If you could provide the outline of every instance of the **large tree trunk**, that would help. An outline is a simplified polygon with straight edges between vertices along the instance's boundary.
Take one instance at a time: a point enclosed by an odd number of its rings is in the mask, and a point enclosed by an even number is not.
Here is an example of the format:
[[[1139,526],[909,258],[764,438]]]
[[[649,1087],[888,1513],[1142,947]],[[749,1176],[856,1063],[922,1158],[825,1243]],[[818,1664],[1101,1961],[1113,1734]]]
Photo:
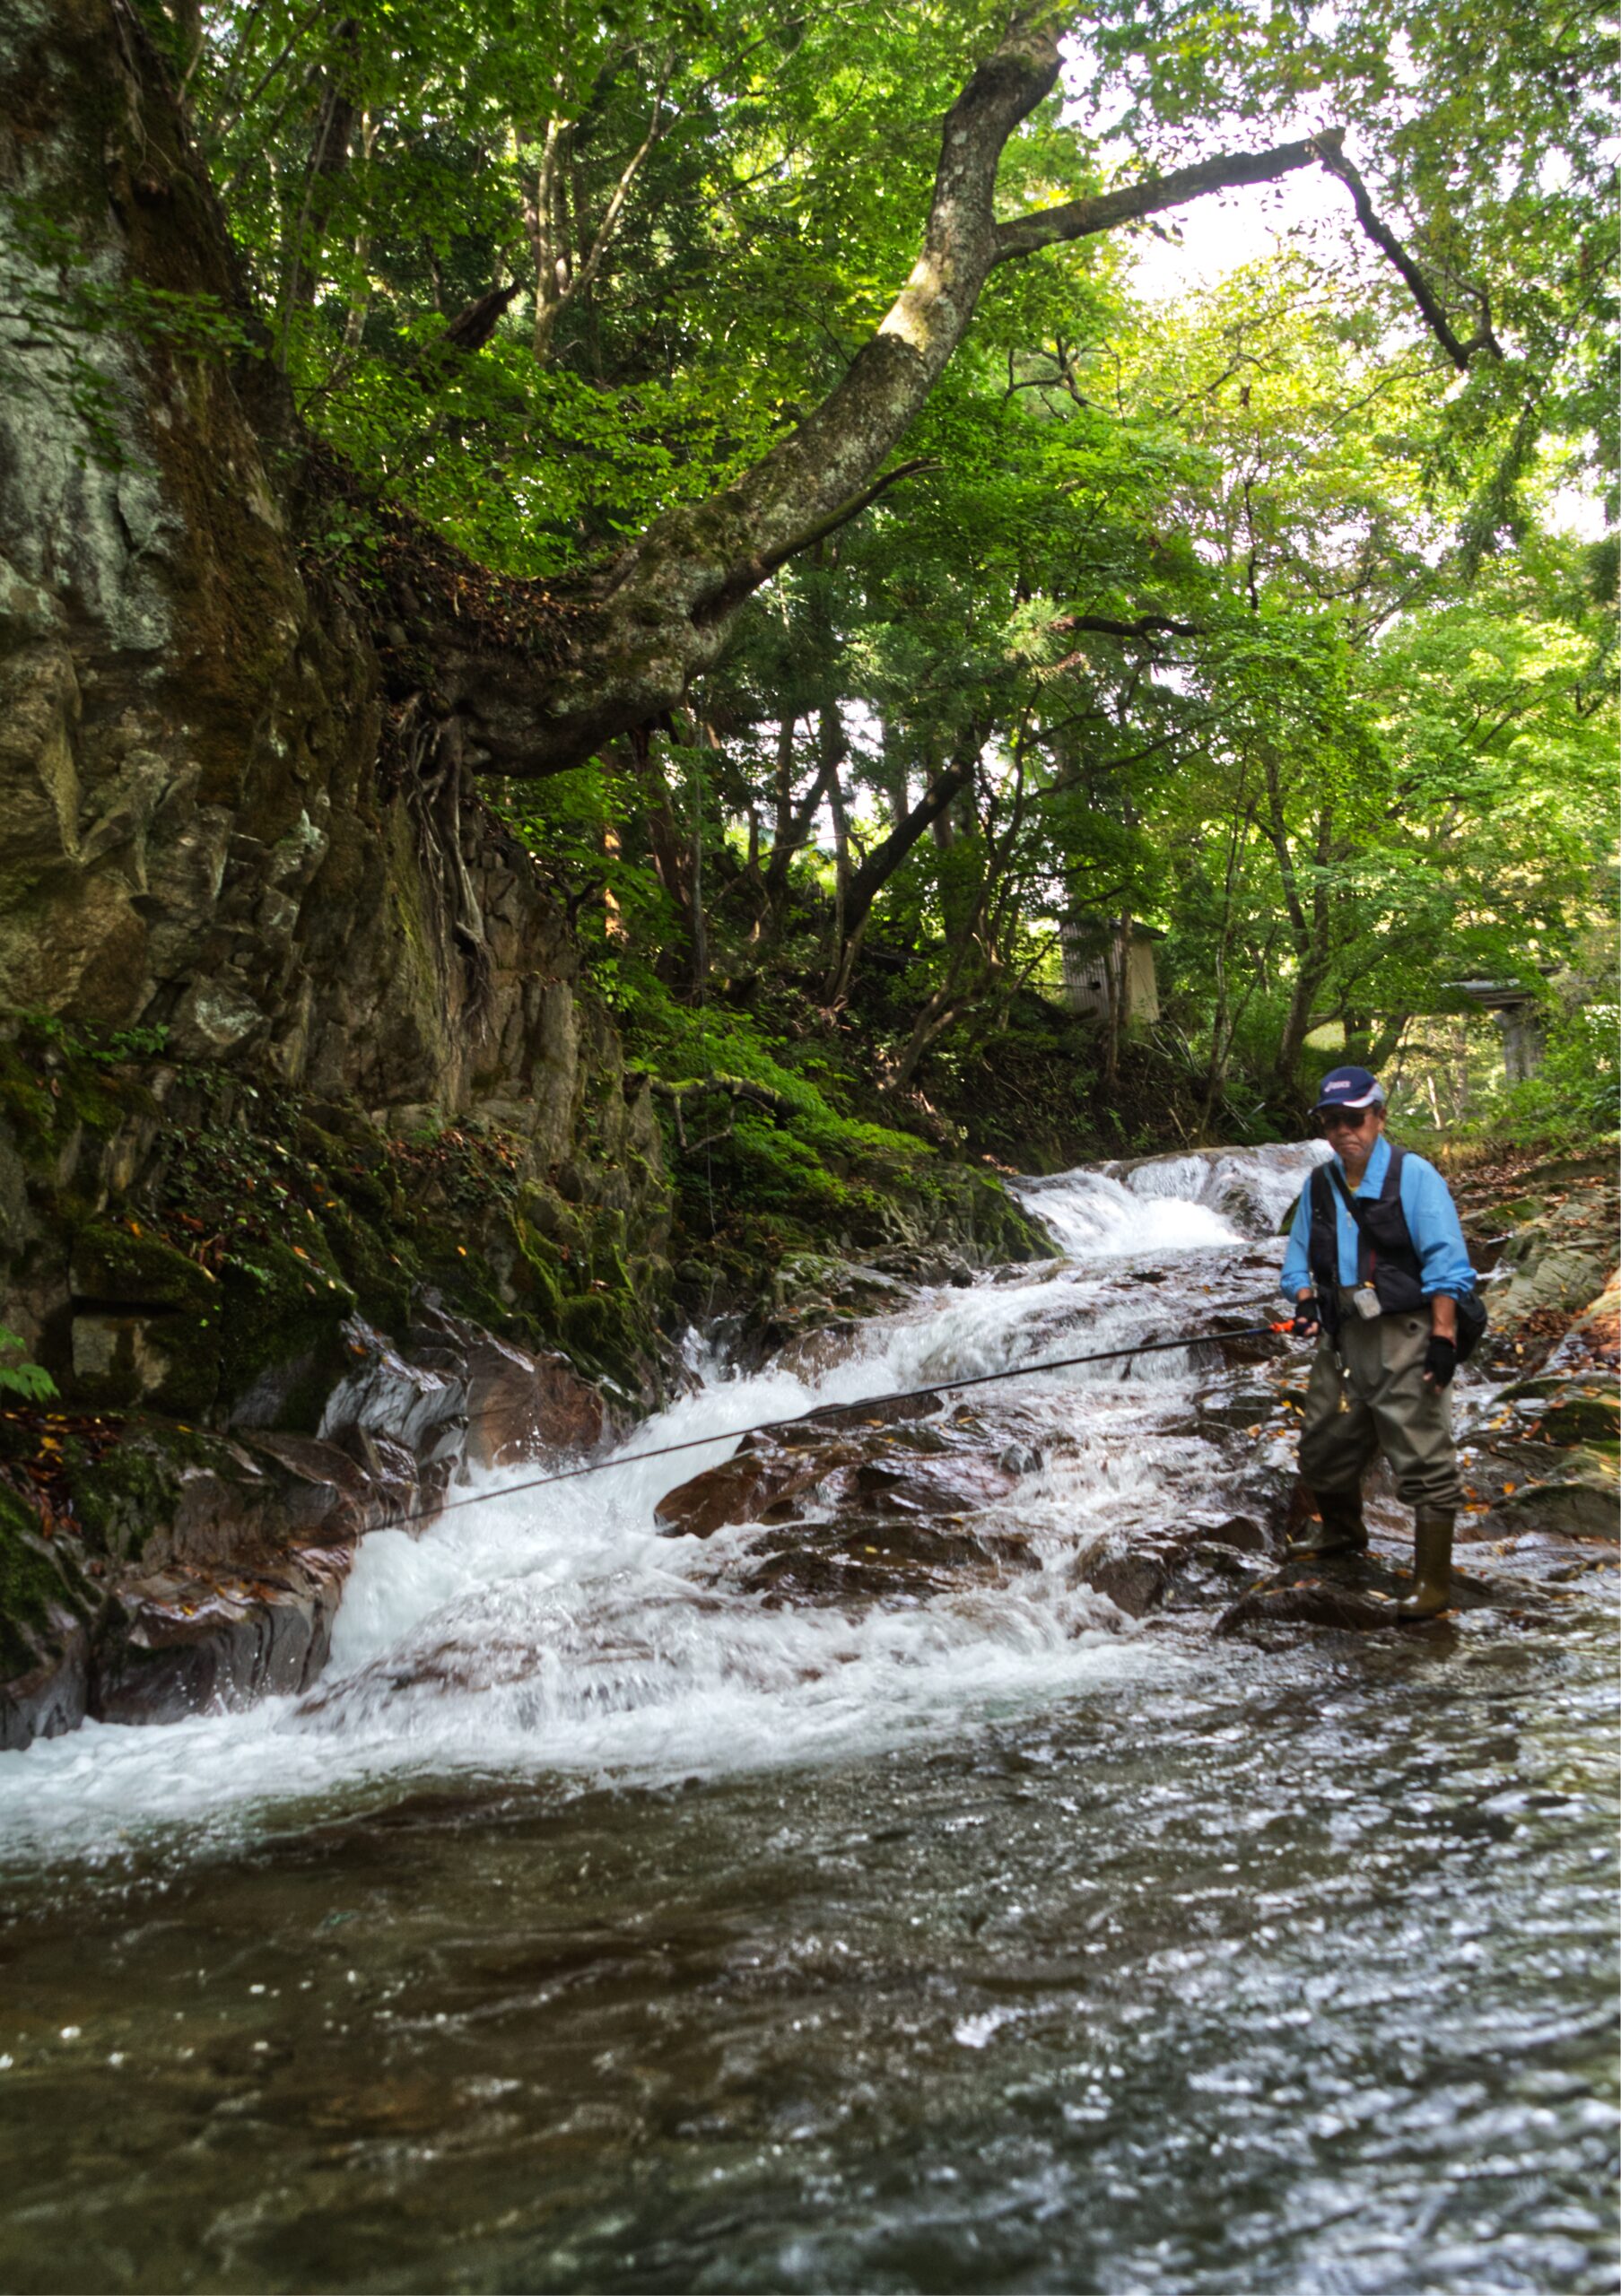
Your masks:
[[[828,397],[773,449],[716,496],[673,509],[614,557],[564,586],[509,585],[527,596],[524,642],[484,636],[447,607],[429,641],[443,704],[464,720],[479,763],[527,778],[571,769],[623,734],[667,722],[695,676],[719,658],[742,602],[790,557],[839,528],[900,474],[887,465],[967,330],[993,268],[1235,186],[1268,182],[1298,169],[1324,163],[1350,183],[1337,129],[1260,152],[1223,154],[1139,183],[998,222],[994,203],[999,161],[1008,139],[1058,82],[1062,20],[1016,16],[998,47],[976,69],[943,124],[939,162],[919,257],[901,293]],[[347,161],[354,114],[339,71],[328,85],[284,282],[284,321],[312,291],[335,181]],[[576,292],[615,229],[639,166],[664,128],[662,81],[642,145],[616,186],[588,253],[565,290]],[[556,209],[545,182],[537,184],[534,225],[538,259],[558,259]],[[89,0],[109,54],[127,33],[127,19]],[[203,230],[222,243],[221,224],[212,213]],[[565,293],[554,276],[540,300]]]
[[[1275,1058],[1275,1083],[1285,1094],[1293,1091],[1312,1019],[1332,962],[1332,908],[1328,871],[1337,857],[1334,837],[1335,808],[1331,800],[1320,807],[1304,874],[1297,859],[1286,821],[1282,785],[1275,752],[1268,752],[1263,760],[1266,803],[1261,823],[1277,860],[1295,961],[1294,980]]]
[[[1311,1032],[1313,1013],[1325,969],[1309,962],[1296,976],[1283,1028],[1280,1032],[1276,1061],[1276,1074],[1278,1086],[1286,1092],[1295,1087],[1306,1038]]]
[[[703,962],[702,916],[694,908],[694,883],[699,867],[689,840],[683,837],[667,780],[653,748],[653,736],[634,730],[620,751],[641,795],[643,818],[655,873],[675,916],[679,948],[667,950],[659,970],[673,981],[682,971],[695,972]]]
[[[882,471],[969,325],[979,293],[994,265],[1236,183],[1263,181],[1317,159],[1316,142],[1204,162],[1151,182],[998,223],[992,200],[1003,144],[1057,79],[1057,31],[1017,22],[948,114],[923,247],[905,289],[832,393],[780,444],[718,497],[675,510],[560,599],[536,585],[505,585],[523,639],[474,638],[469,621],[419,600],[401,613],[433,662],[432,715],[459,720],[458,755],[528,776],[572,767],[613,738],[665,723],[694,674],[716,658],[741,601],[790,555],[830,532],[883,485]],[[83,332],[87,364],[102,370],[131,429],[118,479],[97,475],[105,459],[56,351],[31,352],[24,380],[7,378],[13,545],[27,561],[83,566],[74,583],[77,625],[95,627],[98,599],[175,683],[197,752],[185,770],[210,794],[247,765],[242,722],[256,723],[308,617],[260,442],[293,426],[263,361],[240,364],[108,335],[103,318]],[[202,294],[250,319],[222,215],[162,70],[126,6],[79,0],[14,43],[4,62],[14,92],[2,117],[33,123],[4,144],[5,185],[74,222],[86,258],[165,293]],[[353,120],[335,77],[311,160],[310,228],[323,225],[333,172],[346,161]],[[58,317],[76,291],[19,246],[12,265],[19,295]],[[144,945],[163,895],[133,886],[104,913]],[[58,184],[45,127],[49,101],[63,109],[73,166]],[[118,82],[129,134],[90,126],[109,76]],[[100,712],[128,685],[130,652],[121,639],[119,679],[99,670],[92,708]],[[313,276],[308,233],[293,251],[292,301]],[[114,1001],[141,1001],[141,983],[110,959]],[[62,821],[84,820],[81,793],[52,784]],[[100,57],[100,99],[75,80],[85,56]],[[343,683],[327,679],[312,709],[328,718]],[[224,743],[209,729],[216,694],[234,726]],[[301,701],[287,722],[309,722]]]
[[[815,818],[848,752],[841,723],[835,711],[823,710],[818,718],[817,771],[797,806],[793,805],[791,791],[792,725],[785,719],[778,761],[778,834],[766,874],[766,892],[773,911],[780,911],[787,896],[792,865],[809,842]]]

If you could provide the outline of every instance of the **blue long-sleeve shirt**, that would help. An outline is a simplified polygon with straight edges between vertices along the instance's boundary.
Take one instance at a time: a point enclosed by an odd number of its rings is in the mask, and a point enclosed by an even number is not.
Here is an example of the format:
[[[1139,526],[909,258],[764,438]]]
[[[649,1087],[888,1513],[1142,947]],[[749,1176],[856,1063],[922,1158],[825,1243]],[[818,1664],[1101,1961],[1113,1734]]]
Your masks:
[[[1442,1175],[1422,1158],[1407,1151],[1400,1170],[1399,1200],[1419,1262],[1424,1295],[1441,1293],[1462,1299],[1476,1282],[1456,1211]],[[1303,1190],[1291,1228],[1279,1286],[1291,1300],[1313,1284],[1307,1254],[1312,1219],[1310,1183]],[[1334,1191],[1340,1285],[1352,1288],[1358,1282],[1359,1240],[1357,1229],[1338,1190]],[[1371,1154],[1361,1185],[1350,1192],[1372,1201],[1380,1195],[1391,1154],[1390,1141],[1382,1135]],[[1330,1159],[1347,1187],[1350,1182],[1339,1157]]]

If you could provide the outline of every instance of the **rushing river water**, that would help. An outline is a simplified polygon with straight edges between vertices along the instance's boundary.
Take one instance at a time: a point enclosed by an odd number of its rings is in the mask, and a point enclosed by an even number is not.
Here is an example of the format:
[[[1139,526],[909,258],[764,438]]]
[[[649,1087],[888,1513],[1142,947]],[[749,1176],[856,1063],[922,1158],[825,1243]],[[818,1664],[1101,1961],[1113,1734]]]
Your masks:
[[[1001,1391],[1052,1446],[1007,1502],[1040,1564],[998,1583],[863,1609],[772,1607],[738,1585],[752,1534],[658,1537],[651,1507],[750,1422],[838,1399],[1185,1328],[1215,1297],[1268,1304],[1280,1247],[1248,1239],[1220,1207],[1237,1187],[1258,1231],[1288,1203],[1310,1151],[1033,1184],[1067,1261],[915,1300],[820,1374],[707,1378],[626,1448],[716,1432],[716,1449],[503,1498],[362,1547],[326,1678],[312,1697],[148,1731],[97,1726],[0,1760],[0,2114],[6,2150],[0,2282],[6,2289],[1066,2289],[1082,2291],[1608,2291],[1615,2286],[1614,1631],[1597,1605],[1548,1623],[1479,1614],[1426,1634],[1213,1642],[1205,1625],[1126,1621],[1070,1569],[1078,1552],[1160,1518],[1218,1465],[1187,1425],[1203,1350],[1038,1378]]]

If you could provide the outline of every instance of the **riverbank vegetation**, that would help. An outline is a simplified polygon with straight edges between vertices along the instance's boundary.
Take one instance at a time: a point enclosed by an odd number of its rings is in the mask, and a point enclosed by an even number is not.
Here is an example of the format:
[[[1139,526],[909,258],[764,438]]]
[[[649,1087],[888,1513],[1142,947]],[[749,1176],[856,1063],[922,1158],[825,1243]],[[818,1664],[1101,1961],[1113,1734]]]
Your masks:
[[[527,616],[599,616],[658,557],[702,559],[705,521],[759,526],[695,621],[725,625],[641,710],[609,711],[599,739],[497,741],[494,708],[459,694],[485,796],[530,845],[568,909],[632,1054],[670,1087],[747,1075],[760,1093],[660,1101],[671,1149],[794,1187],[814,1185],[846,1122],[1015,1161],[1297,1128],[1305,1075],[1336,1051],[1397,1075],[1411,1123],[1565,1139],[1613,1126],[1613,545],[1592,521],[1614,443],[1605,339],[1615,313],[1599,117],[1607,55],[1583,18],[1368,1],[1336,17],[1108,10],[1065,35],[1059,76],[976,6],[778,14],[732,0],[700,9],[308,11],[249,0],[201,11],[148,4],[240,257],[262,358],[296,406],[305,567],[368,604],[401,718],[421,712],[449,603],[488,651]],[[977,283],[977,308],[911,420],[840,499],[772,542],[759,476],[795,429],[844,454],[874,326],[941,219],[939,118],[1015,68],[1035,72],[990,162],[1005,248]],[[1277,231],[1172,293],[1136,260],[1144,232],[1176,232],[1189,193],[1138,196],[1190,167],[1233,195],[1233,224],[1281,197]],[[1521,990],[1541,1072],[1512,1090],[1468,984]],[[1120,951],[1137,926],[1155,933],[1158,1017],[1129,1018]],[[1105,989],[1084,1022],[1065,1014],[1065,948]],[[1069,213],[1076,196],[1120,207],[1118,230]]]

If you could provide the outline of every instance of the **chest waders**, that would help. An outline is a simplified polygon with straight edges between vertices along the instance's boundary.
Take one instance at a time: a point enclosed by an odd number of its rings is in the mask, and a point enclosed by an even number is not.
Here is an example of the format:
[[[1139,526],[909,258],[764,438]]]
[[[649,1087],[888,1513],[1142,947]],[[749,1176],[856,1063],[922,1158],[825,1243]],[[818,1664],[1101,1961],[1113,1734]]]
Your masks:
[[[1311,1215],[1307,1257],[1338,1372],[1338,1410],[1349,1412],[1347,1345],[1364,1354],[1386,1318],[1429,1317],[1420,1261],[1399,1198],[1404,1151],[1392,1147],[1379,1194],[1366,1202],[1350,1193],[1338,1170],[1319,1166],[1309,1182]],[[1396,1607],[1399,1618],[1432,1617],[1448,1606],[1454,1521],[1453,1507],[1416,1506],[1414,1591]],[[1309,1559],[1361,1552],[1368,1542],[1359,1483],[1350,1488],[1316,1491],[1320,1526],[1288,1550],[1294,1558]],[[1345,1205],[1358,1234],[1358,1281],[1354,1290],[1341,1285],[1336,1193]],[[1417,1395],[1403,1400],[1408,1411],[1422,1412],[1427,1395],[1416,1369]],[[1460,1356],[1465,1354],[1463,1303],[1460,1303]],[[1367,1337],[1349,1340],[1346,1323],[1355,1322]],[[1484,1326],[1483,1311],[1468,1336],[1471,1347]],[[1444,1413],[1444,1398],[1434,1396],[1436,1408]],[[1357,1409],[1368,1407],[1359,1395]]]

